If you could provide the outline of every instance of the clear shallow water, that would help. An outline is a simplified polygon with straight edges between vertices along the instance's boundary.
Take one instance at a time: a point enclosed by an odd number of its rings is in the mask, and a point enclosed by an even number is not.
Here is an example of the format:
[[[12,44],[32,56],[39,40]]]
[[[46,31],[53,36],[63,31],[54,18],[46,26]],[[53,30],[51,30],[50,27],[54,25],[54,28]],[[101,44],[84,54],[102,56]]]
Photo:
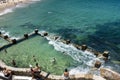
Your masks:
[[[7,44],[8,42],[1,38],[0,39],[0,47]]]
[[[37,36],[35,37],[30,39],[15,45],[7,49],[6,48],[7,54],[4,50],[0,52],[2,53],[1,54],[0,59],[4,60],[5,63],[7,63],[7,65],[13,66],[12,64],[12,60],[15,60],[16,64],[16,66],[21,67],[29,67],[29,65],[32,65],[34,67],[37,62],[42,68],[42,70],[53,73],[54,74],[62,74],[64,69],[68,67],[71,67],[75,65],[76,63],[70,56],[63,54],[55,50],[54,50],[53,46],[49,45],[46,39],[43,38],[39,36]],[[55,65],[53,62],[52,64],[53,58],[57,59],[56,60]],[[33,57],[34,56],[36,57]]]
[[[119,8],[120,8],[119,2],[120,4],[119,0],[100,0],[102,1],[94,0],[90,0],[92,1],[86,0],[60,0],[40,0],[42,1],[32,4],[25,6],[27,7],[17,9],[13,12],[2,16],[0,18],[0,26],[1,30],[4,30],[9,32],[11,36],[17,36],[15,37],[21,36],[25,33],[29,33],[29,32],[33,31],[33,29],[37,28],[41,30],[45,30],[51,33],[57,34],[63,37],[64,38],[71,39],[73,43],[74,42],[78,44],[87,44],[93,48],[99,51],[109,50],[110,52],[111,60],[115,60],[120,61],[120,46],[120,14]],[[108,62],[106,65],[106,66],[110,66],[117,70],[120,70],[119,64],[115,65]],[[80,64],[79,67],[81,66]]]

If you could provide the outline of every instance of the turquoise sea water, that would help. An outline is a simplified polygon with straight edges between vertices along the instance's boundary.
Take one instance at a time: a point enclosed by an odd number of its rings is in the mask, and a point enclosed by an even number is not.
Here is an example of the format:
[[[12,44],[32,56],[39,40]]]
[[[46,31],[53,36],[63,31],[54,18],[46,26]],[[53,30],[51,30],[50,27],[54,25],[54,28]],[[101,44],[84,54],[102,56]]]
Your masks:
[[[23,35],[24,33],[28,33],[32,31],[37,28],[37,29],[42,30],[48,31],[49,33],[56,34],[60,36],[62,36],[62,38],[69,39],[73,42],[79,44],[86,44],[95,49],[98,51],[102,52],[105,50],[109,50],[110,52],[110,57],[111,61],[106,63],[105,66],[107,66],[111,67],[116,70],[120,71],[119,63],[116,63],[114,66],[113,60],[115,63],[115,61],[119,62],[120,61],[120,15],[120,1],[118,0],[42,0],[32,4],[25,4],[19,5],[19,7],[21,6],[25,6],[21,8],[17,8],[12,10],[13,12],[0,16],[0,30],[4,30],[10,34],[12,36],[18,37]],[[77,65],[77,67],[73,66],[79,70],[81,65]],[[79,62],[82,59],[78,57],[77,56],[76,62],[79,58]],[[2,40],[0,40],[1,44],[6,43]],[[75,59],[71,53],[70,57],[74,59]],[[82,67],[82,69],[87,69],[83,67]],[[80,54],[79,56],[84,56]],[[70,51],[67,52],[70,53]]]

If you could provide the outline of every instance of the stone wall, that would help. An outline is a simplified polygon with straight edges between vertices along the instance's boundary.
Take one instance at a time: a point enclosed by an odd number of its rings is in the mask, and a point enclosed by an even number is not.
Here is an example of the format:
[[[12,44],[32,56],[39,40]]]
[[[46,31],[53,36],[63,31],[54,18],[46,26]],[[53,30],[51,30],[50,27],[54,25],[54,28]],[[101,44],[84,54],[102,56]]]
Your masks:
[[[17,68],[9,66],[8,66],[3,62],[0,60],[0,67],[3,68],[5,67],[13,72],[14,75],[25,76],[31,76],[30,68]],[[70,80],[107,80],[105,79],[100,76],[95,75],[91,74],[77,74],[75,75],[70,75]],[[60,75],[56,75],[50,74],[47,78],[46,80],[64,80],[64,77]],[[48,73],[47,72],[41,71],[40,76],[43,78],[45,78]]]

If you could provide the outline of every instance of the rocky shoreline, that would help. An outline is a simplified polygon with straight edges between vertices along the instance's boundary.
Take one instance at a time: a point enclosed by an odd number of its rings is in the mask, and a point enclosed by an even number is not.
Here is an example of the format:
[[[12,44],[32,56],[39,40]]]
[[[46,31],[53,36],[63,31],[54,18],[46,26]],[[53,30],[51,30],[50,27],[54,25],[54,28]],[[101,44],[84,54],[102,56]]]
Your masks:
[[[31,0],[1,0],[0,3],[0,13],[7,9],[14,7],[19,4],[24,3],[26,3]]]

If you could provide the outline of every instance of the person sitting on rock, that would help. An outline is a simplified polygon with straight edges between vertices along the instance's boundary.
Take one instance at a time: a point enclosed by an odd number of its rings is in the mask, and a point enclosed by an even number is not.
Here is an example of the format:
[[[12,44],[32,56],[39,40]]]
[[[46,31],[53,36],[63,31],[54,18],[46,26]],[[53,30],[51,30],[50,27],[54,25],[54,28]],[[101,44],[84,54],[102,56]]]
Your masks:
[[[69,73],[67,69],[65,69],[64,73],[64,77],[65,79],[69,79]]]
[[[40,76],[40,71],[41,73],[40,68],[37,62],[36,65],[33,69],[31,66],[31,70],[32,78],[35,78]]]
[[[35,72],[40,71],[40,68],[37,62],[36,65],[33,69],[31,66],[31,70]]]
[[[12,80],[12,71],[6,68],[3,68],[3,72],[4,76],[8,78],[10,80]]]
[[[34,71],[40,71],[40,67],[37,62],[36,65],[34,69]]]
[[[7,51],[8,50],[4,49],[5,53],[7,53]]]

